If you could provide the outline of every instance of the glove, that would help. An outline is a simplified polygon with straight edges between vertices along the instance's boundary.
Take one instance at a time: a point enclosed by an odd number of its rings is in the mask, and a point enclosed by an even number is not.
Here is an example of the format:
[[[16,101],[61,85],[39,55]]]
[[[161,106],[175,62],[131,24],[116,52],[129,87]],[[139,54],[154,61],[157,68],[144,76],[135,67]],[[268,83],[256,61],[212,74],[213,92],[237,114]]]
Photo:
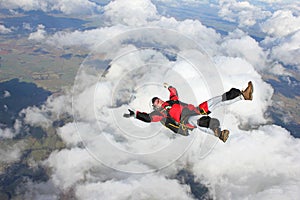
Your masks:
[[[165,88],[169,88],[169,84],[168,83],[164,83],[163,85]]]
[[[135,114],[134,111],[133,111],[129,109],[128,108],[129,114],[125,113],[124,115],[123,113],[123,117],[127,118],[134,117]]]

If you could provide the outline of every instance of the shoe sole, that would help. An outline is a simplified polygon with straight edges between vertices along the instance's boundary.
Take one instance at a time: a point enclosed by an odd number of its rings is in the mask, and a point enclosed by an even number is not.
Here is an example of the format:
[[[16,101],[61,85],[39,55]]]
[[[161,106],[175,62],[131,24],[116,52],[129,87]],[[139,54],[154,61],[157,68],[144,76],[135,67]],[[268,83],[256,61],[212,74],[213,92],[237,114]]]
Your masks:
[[[223,142],[225,143],[229,137],[229,131],[227,130],[224,134],[224,138]]]
[[[229,131],[225,133],[224,134],[224,142],[226,142],[229,137]]]
[[[247,88],[245,88],[247,89],[242,92],[246,91],[250,86],[249,98],[246,98],[244,94],[242,94],[245,100],[250,100],[250,102],[253,98],[253,85],[251,81],[249,81],[248,84]]]
[[[251,89],[250,92],[250,97],[249,97],[251,101],[253,98],[253,91],[254,91],[252,82],[250,81],[249,80],[248,87],[249,85]]]

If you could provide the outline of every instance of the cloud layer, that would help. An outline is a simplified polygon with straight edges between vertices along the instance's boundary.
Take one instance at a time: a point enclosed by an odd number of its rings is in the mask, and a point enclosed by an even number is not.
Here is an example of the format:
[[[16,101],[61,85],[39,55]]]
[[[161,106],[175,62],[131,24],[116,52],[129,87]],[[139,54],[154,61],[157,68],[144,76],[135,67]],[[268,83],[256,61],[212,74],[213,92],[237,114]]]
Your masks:
[[[67,145],[66,149],[54,151],[42,164],[51,168],[50,180],[44,185],[37,184],[30,188],[33,192],[50,184],[52,191],[66,193],[72,190],[78,199],[93,199],[100,196],[106,199],[194,199],[189,186],[181,183],[173,177],[183,168],[195,175],[197,180],[208,187],[212,197],[218,199],[281,199],[287,197],[296,198],[300,196],[299,151],[300,142],[284,129],[275,125],[266,125],[268,121],[264,114],[270,104],[273,91],[272,87],[263,80],[260,73],[274,69],[270,63],[277,62],[299,66],[299,34],[298,17],[289,11],[281,10],[272,12],[248,2],[220,1],[220,16],[228,20],[237,22],[240,28],[253,26],[257,23],[266,36],[261,43],[255,40],[244,31],[237,29],[224,36],[205,26],[198,20],[190,19],[181,21],[159,14],[154,4],[148,0],[137,0],[128,2],[116,0],[103,7],[104,14],[98,17],[108,20],[106,26],[84,31],[60,32],[51,35],[46,33],[42,25],[38,30],[30,35],[29,39],[42,41],[46,44],[65,47],[86,46],[92,51],[82,64],[76,78],[73,91],[59,97],[51,97],[42,108],[28,108],[22,111],[25,116],[25,123],[35,126],[48,127],[64,113],[73,114],[75,120],[57,129],[59,135]],[[211,113],[222,121],[222,127],[232,131],[229,140],[224,144],[214,137],[201,130],[195,130],[189,137],[175,136],[158,124],[149,125],[133,120],[123,119],[122,115],[129,107],[149,112],[151,108],[149,102],[152,96],[157,95],[168,99],[168,93],[160,84],[167,82],[177,87],[181,100],[196,104],[222,93],[233,87],[245,90],[248,80],[252,80],[255,88],[253,102],[241,101]],[[25,9],[59,10],[67,14],[76,13],[81,6],[88,10],[99,9],[97,5],[89,1],[81,1],[68,8],[70,1],[63,1],[56,5],[48,2],[24,1],[18,5],[13,1],[8,1],[6,8],[21,7]],[[28,197],[41,195],[30,191]],[[288,29],[281,28],[288,24]],[[111,64],[108,70],[107,61]]]
[[[41,10],[45,12],[58,11],[59,11],[67,15],[75,14],[78,15],[92,14],[97,13],[101,10],[101,6],[98,5],[92,1],[86,0],[77,0],[79,1],[65,0],[61,1],[57,0],[24,0],[9,0],[5,1],[0,1],[0,4],[1,8],[10,9],[22,9],[26,11],[35,10]]]
[[[12,32],[13,31],[9,28],[5,27],[5,26],[0,24],[0,34],[7,34]]]

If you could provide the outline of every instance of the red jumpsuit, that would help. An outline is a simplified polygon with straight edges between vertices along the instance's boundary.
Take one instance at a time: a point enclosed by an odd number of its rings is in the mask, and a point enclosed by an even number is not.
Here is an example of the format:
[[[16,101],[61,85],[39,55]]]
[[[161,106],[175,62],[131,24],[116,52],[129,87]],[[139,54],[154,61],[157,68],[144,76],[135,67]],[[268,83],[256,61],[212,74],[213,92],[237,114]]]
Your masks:
[[[169,100],[163,103],[161,108],[155,110],[150,113],[141,112],[137,111],[136,114],[136,118],[145,122],[160,122],[168,128],[175,132],[175,133],[179,133],[183,135],[188,135],[188,130],[192,130],[196,127],[188,123],[188,118],[192,116],[204,114],[209,114],[207,100],[196,107],[194,105],[181,102],[179,100],[178,94],[176,88],[170,86],[168,89],[170,94]]]

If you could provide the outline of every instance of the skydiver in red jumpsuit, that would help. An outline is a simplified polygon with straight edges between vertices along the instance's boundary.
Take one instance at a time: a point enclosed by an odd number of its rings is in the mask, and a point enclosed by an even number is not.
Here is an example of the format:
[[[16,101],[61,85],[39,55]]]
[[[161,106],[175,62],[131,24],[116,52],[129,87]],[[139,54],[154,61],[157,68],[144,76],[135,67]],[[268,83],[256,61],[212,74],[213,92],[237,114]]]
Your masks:
[[[132,117],[148,123],[153,122],[161,122],[165,126],[174,132],[185,136],[189,135],[189,130],[197,129],[197,126],[211,129],[215,133],[213,134],[225,143],[229,136],[229,131],[225,129],[221,131],[219,120],[208,116],[211,112],[215,106],[219,105],[223,102],[234,102],[238,100],[252,100],[253,86],[251,81],[249,81],[248,86],[244,91],[234,88],[232,88],[227,92],[222,95],[212,98],[196,106],[179,101],[178,94],[176,88],[172,87],[165,83],[164,86],[169,89],[170,95],[168,101],[164,101],[157,97],[152,97],[152,103],[154,110],[150,113],[143,112],[137,111],[135,112],[129,109],[129,114],[122,115],[127,118]],[[191,122],[191,118],[199,115],[205,115],[198,119],[196,123]]]

